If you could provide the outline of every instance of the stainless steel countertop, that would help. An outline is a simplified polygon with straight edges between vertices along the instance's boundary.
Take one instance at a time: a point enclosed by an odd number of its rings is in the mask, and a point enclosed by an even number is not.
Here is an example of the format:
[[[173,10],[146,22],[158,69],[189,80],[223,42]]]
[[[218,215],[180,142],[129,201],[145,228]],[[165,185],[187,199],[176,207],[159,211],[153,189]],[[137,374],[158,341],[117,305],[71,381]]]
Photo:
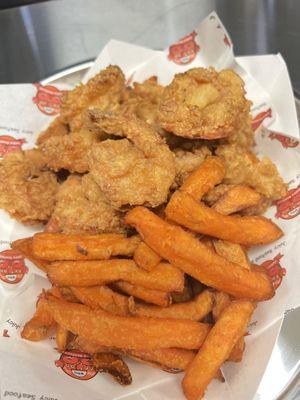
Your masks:
[[[300,92],[300,26],[299,22],[300,8],[300,0],[147,0],[59,0],[0,11],[0,83],[30,82],[39,80],[69,66],[94,58],[109,39],[114,38],[158,49],[162,49],[193,29],[210,11],[216,10],[232,36],[237,55],[274,53],[281,52],[287,61],[291,74],[294,88]]]

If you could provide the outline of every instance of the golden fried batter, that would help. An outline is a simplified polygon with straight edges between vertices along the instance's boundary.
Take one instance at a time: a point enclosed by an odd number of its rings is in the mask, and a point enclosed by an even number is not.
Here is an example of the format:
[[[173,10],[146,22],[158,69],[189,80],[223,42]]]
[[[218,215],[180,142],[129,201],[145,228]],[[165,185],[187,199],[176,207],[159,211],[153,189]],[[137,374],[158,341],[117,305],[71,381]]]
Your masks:
[[[207,146],[204,145],[193,148],[191,151],[186,151],[180,148],[174,149],[173,152],[175,155],[175,162],[176,170],[175,185],[176,187],[181,186],[183,182],[204,160],[207,156],[211,155],[211,152]]]
[[[100,129],[111,135],[126,137],[126,139],[118,140],[106,140],[93,146],[90,152],[89,165],[91,174],[105,195],[113,206],[118,208],[124,205],[147,205],[151,207],[155,207],[165,202],[175,177],[175,163],[173,154],[157,133],[146,123],[133,116],[125,117],[119,115],[93,110],[89,112],[91,121]]]
[[[38,223],[47,221],[51,215],[54,205],[54,199],[58,186],[56,175],[49,171],[45,171],[45,160],[41,153],[36,149],[24,151],[16,151],[8,154],[0,163],[0,207],[6,210],[11,216],[25,224],[32,225]]]
[[[68,125],[63,122],[60,116],[59,116],[54,119],[46,129],[40,133],[37,139],[36,144],[40,145],[50,138],[53,137],[61,137],[68,134],[69,132]]]
[[[218,73],[212,68],[207,69],[203,68],[195,68],[184,73],[176,74],[172,82],[164,89],[159,107],[159,117],[160,126],[166,130],[172,132],[177,135],[192,138],[215,139],[229,136],[233,131],[236,120],[241,113],[249,113],[250,103],[245,97],[244,83],[240,77],[232,70],[224,70]]]
[[[117,109],[125,92],[125,78],[123,73],[119,67],[110,65],[88,81],[86,84],[81,84],[71,91],[66,91],[62,98],[61,113],[62,120],[70,126],[71,131],[80,129],[83,123],[82,116],[83,111],[90,107],[96,107],[104,111],[113,110]]]
[[[49,226],[48,230],[66,233],[86,233],[119,232],[124,231],[120,214],[110,206],[97,184],[96,184],[89,173],[83,176],[71,175],[61,186],[56,196],[56,202],[54,211],[49,222]]]
[[[233,131],[224,141],[227,141],[227,143],[234,144],[244,148],[249,148],[253,147],[255,143],[254,138],[254,133],[251,124],[252,118],[250,113],[244,113],[239,115],[235,123]]]
[[[258,192],[268,199],[273,201],[281,198],[286,194],[287,188],[276,167],[268,157],[264,157],[261,161],[251,152],[244,149],[236,145],[222,145],[217,148],[216,153],[219,156],[225,161],[226,169],[226,175],[223,183],[236,184],[244,183],[254,188]]]

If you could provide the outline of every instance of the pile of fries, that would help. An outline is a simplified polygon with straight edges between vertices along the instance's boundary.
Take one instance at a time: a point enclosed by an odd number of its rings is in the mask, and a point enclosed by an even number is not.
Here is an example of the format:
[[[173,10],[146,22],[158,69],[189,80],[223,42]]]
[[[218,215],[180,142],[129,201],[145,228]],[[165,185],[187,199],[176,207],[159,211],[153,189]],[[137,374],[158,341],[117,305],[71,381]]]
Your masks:
[[[138,233],[130,237],[120,234],[76,235],[49,233],[39,233],[30,238],[15,241],[11,246],[21,252],[38,267],[44,270],[53,286],[39,297],[35,314],[25,325],[22,331],[22,338],[37,341],[47,338],[52,330],[56,329],[56,344],[58,351],[77,350],[91,354],[94,366],[98,370],[110,373],[121,384],[131,384],[130,371],[121,357],[126,356],[172,373],[185,371],[182,387],[187,400],[196,400],[202,397],[208,384],[215,378],[222,379],[220,368],[225,361],[239,362],[242,358],[245,346],[244,337],[257,302],[267,300],[274,296],[274,287],[263,269],[249,262],[246,251],[251,246],[269,243],[282,236],[282,231],[271,221],[261,216],[239,216],[237,212],[259,203],[261,196],[248,186],[237,185],[230,189],[210,208],[200,201],[209,190],[224,180],[225,168],[222,160],[214,155],[207,158],[171,197],[165,209],[164,219],[144,207],[135,207],[126,214],[126,223],[135,228]]]

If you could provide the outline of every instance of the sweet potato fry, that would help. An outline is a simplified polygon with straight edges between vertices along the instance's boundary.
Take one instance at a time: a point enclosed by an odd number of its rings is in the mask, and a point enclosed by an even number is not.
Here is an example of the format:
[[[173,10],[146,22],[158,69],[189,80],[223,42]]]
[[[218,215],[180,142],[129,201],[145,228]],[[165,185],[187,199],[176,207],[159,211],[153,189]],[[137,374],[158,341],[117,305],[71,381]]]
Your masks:
[[[99,354],[94,354],[92,359],[93,365],[98,372],[104,372],[110,374],[119,384],[124,385],[128,385],[132,383],[132,379],[130,371],[126,363],[122,359],[121,357],[115,354],[109,353],[97,353]]]
[[[223,161],[218,157],[214,156],[210,156],[205,159],[197,169],[187,178],[181,187],[181,190],[186,193],[187,193],[197,200],[201,200],[202,196],[223,180],[225,176],[225,167]]]
[[[236,362],[240,362],[242,360],[244,351],[245,349],[245,343],[244,336],[243,336],[239,338],[239,339],[235,344],[227,360],[226,361]]]
[[[46,300],[47,299],[42,298],[38,301],[36,310],[34,315],[24,326],[21,332],[21,337],[28,340],[33,341],[40,341],[46,339],[50,334],[55,325],[55,321],[52,316],[51,311]]]
[[[199,203],[189,195],[179,190],[173,194],[165,210],[167,218],[194,231],[225,240],[250,246],[254,245],[270,243],[281,237],[283,233],[277,225],[267,218],[260,216],[226,216],[219,213],[213,209],[206,206],[202,203]]]
[[[189,320],[152,318],[140,317],[127,317],[110,314],[103,310],[92,310],[86,306],[81,304],[69,303],[54,297],[49,297],[48,302],[52,315],[56,322],[71,332],[101,345],[125,349],[148,350],[148,349],[176,347],[190,349],[198,349],[202,344],[209,330],[209,325]]]
[[[68,344],[69,334],[68,330],[59,325],[57,325],[56,328],[56,345],[59,352],[64,352],[62,351],[66,350]]]
[[[84,353],[87,353],[92,355],[98,353],[111,351],[111,348],[107,347],[108,346],[99,345],[98,343],[87,340],[79,336],[73,336],[73,339],[69,342],[68,346],[68,350],[78,350]]]
[[[194,299],[187,302],[174,304],[168,307],[161,307],[141,304],[135,303],[134,299],[129,299],[129,307],[131,314],[137,316],[141,316],[161,318],[171,318],[188,319],[198,321],[202,320],[212,309],[213,303],[213,295],[211,291],[205,290]]]
[[[34,256],[32,246],[33,241],[32,237],[28,237],[30,238],[26,238],[15,240],[17,241],[12,242],[11,247],[16,250],[17,250],[21,253],[30,261],[39,268],[44,271],[47,271],[47,267],[49,263],[46,261]]]
[[[71,289],[72,288],[66,287],[62,287],[52,286],[52,288],[47,290],[47,292],[46,293],[58,298],[63,299],[69,302],[80,303],[80,301],[74,294]]]
[[[135,227],[142,236],[146,243],[165,259],[185,272],[201,282],[207,285],[230,294],[238,298],[244,298],[256,300],[265,300],[271,298],[274,294],[274,289],[267,275],[263,273],[246,269],[241,266],[230,262],[212,251],[205,245],[188,233],[178,226],[172,225],[158,217],[154,213],[143,207],[136,207],[128,213],[125,219],[127,223]]]
[[[128,302],[129,298],[112,290],[106,286],[93,286],[91,287],[72,287],[72,290],[75,296],[84,304],[93,309],[98,309],[99,307],[113,314],[120,315],[130,315]]]
[[[261,201],[261,195],[254,190],[248,186],[244,185],[237,185],[228,190],[212,207],[221,214],[225,215],[229,215],[240,211],[244,209],[249,207],[258,205]]]
[[[152,271],[160,262],[161,261],[161,257],[152,250],[146,243],[142,242],[141,242],[136,249],[134,253],[134,257],[133,258],[137,265],[143,269],[147,271]]]
[[[148,303],[155,304],[159,306],[166,307],[171,304],[171,297],[170,293],[159,290],[146,288],[137,285],[133,285],[128,282],[122,281],[117,281],[112,285],[116,288],[129,295],[140,299]]]
[[[248,258],[245,251],[243,249],[240,244],[232,243],[227,241],[219,240],[215,239],[217,240],[213,240],[213,244],[215,249],[217,253],[218,254],[223,257],[229,261],[240,265],[247,269],[251,268]]]
[[[52,283],[64,286],[79,286],[83,287],[88,286],[101,285],[120,280],[125,280],[131,283],[152,289],[156,289],[166,291],[182,291],[184,286],[184,276],[179,269],[167,263],[161,263],[151,272],[144,271],[137,267],[134,261],[125,259],[113,259],[115,260],[95,261],[57,261],[48,266],[48,277]]]
[[[134,252],[140,241],[139,236],[133,236],[129,238],[121,234],[80,235],[70,234],[61,234],[44,232],[35,234],[33,237],[32,247],[34,256],[48,261],[71,260],[105,260],[117,255],[128,256],[133,255]]]
[[[183,390],[188,400],[198,400],[203,396],[207,386],[216,374],[221,365],[229,356],[234,346],[237,342],[244,334],[248,323],[255,308],[254,304],[248,301],[240,301],[233,302],[225,309],[208,335],[203,345],[194,359],[187,368],[185,376],[182,383]]]

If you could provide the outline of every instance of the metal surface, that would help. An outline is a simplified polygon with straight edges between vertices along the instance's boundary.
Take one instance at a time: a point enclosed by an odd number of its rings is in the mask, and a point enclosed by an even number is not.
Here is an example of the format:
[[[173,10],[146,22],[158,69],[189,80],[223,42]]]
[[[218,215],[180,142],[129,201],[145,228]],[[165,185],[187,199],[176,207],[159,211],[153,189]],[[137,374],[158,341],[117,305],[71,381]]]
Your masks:
[[[300,308],[288,311],[284,318],[280,332],[269,363],[259,388],[259,395],[254,400],[300,400]],[[76,84],[80,81],[89,68],[93,65],[93,62],[86,62],[72,67],[51,76],[41,82],[43,84],[66,82],[64,83]],[[296,104],[299,122],[300,124],[300,103],[297,99]]]
[[[113,38],[130,42],[156,49],[162,49],[193,29],[209,12],[215,9],[232,36],[236,54],[260,54],[281,52],[286,60],[290,70],[294,88],[300,92],[300,54],[299,50],[300,28],[299,20],[300,0],[129,0],[59,0],[6,10],[0,12],[0,83],[31,82],[40,80],[69,66],[94,58],[109,39]]]

